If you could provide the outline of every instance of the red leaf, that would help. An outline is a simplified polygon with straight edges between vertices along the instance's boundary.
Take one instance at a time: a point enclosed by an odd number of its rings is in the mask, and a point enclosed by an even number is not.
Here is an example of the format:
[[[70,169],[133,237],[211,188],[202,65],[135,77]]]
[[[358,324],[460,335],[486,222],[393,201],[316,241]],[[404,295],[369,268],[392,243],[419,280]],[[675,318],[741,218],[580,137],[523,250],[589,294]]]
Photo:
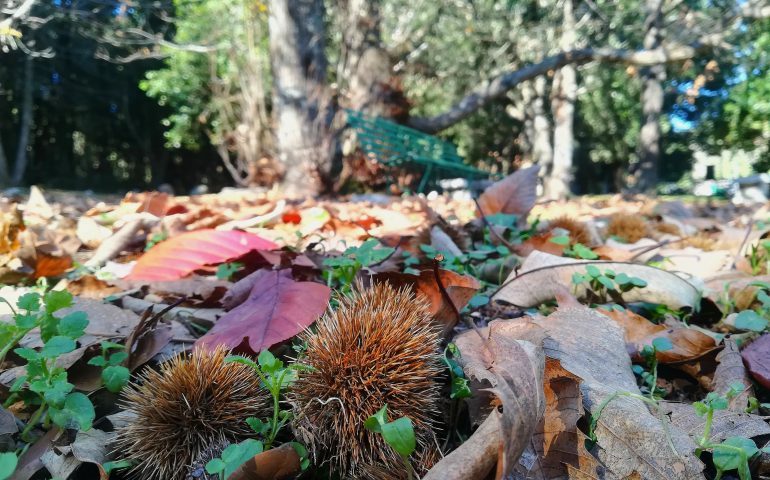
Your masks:
[[[323,284],[312,282],[296,282],[291,278],[289,270],[269,271],[263,270],[255,281],[249,296],[244,302],[227,313],[219,319],[211,330],[196,342],[196,346],[213,349],[220,345],[225,345],[231,349],[249,349],[255,354],[296,335],[313,323],[325,310],[331,295],[331,290]]]
[[[765,388],[770,388],[770,360],[770,334],[764,334],[746,347],[741,353],[744,363],[746,367],[757,382]]]
[[[218,231],[209,229],[190,232],[176,236],[153,247],[138,260],[127,280],[160,281],[169,281],[179,279],[206,265],[219,264],[237,258],[252,250],[278,248],[275,244],[256,235],[239,231]]]

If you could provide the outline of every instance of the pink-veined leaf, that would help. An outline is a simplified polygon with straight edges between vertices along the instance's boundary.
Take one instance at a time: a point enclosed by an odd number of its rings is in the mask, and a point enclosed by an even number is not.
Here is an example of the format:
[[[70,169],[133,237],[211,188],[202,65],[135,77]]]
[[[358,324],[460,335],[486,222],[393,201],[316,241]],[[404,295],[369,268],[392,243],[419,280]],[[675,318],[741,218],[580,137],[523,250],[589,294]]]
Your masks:
[[[138,260],[127,280],[158,281],[170,281],[179,279],[206,265],[214,265],[235,259],[252,250],[278,248],[274,243],[251,233],[239,231],[219,231],[211,229],[205,229],[186,233],[179,235],[155,245]]]
[[[326,310],[332,291],[325,285],[314,282],[298,282],[291,279],[290,269],[275,271],[262,270],[252,288],[248,298],[241,304],[228,312],[215,323],[213,328],[196,342],[196,347],[213,349],[220,345],[246,353],[257,353],[296,335],[312,324]]]

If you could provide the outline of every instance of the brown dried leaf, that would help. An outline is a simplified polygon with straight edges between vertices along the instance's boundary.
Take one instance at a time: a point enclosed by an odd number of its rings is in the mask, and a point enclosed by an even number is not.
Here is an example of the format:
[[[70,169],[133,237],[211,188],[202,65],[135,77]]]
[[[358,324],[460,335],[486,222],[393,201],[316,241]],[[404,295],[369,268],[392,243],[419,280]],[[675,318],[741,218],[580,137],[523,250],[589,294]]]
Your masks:
[[[543,331],[528,320],[498,320],[491,322],[488,328],[482,330],[480,335],[475,331],[466,331],[456,337],[455,342],[462,355],[459,361],[468,377],[478,387],[488,387],[488,391],[495,395],[503,407],[503,414],[500,419],[504,455],[500,459],[500,471],[503,477],[511,472],[528,444],[543,413],[545,402],[543,395],[543,383],[544,359],[542,351]]]
[[[537,460],[533,463],[532,468],[525,472],[526,478],[541,480],[569,479],[580,478],[602,478],[604,467],[585,448],[586,436],[576,427],[583,414],[582,396],[580,390],[581,379],[563,368],[558,360],[547,358],[545,366],[544,389],[546,404],[545,413],[533,437],[532,442]],[[521,460],[519,467],[523,467]]]
[[[449,334],[457,323],[458,319],[454,309],[460,312],[480,288],[478,280],[468,275],[463,275],[447,270],[440,269],[438,274],[442,284],[453,304],[454,308],[449,303],[442,294],[436,280],[434,270],[422,270],[419,275],[394,272],[379,273],[372,276],[372,282],[386,281],[396,287],[408,286],[417,294],[422,296],[429,302],[431,315],[437,325],[441,326],[445,336]]]
[[[600,416],[596,432],[598,442],[595,454],[613,475],[627,477],[635,472],[648,479],[701,479],[703,466],[693,454],[696,445],[686,434],[673,427],[663,428],[662,420],[652,415],[645,403],[631,397],[618,397],[609,403]],[[549,316],[535,320],[548,334],[544,344],[547,357],[560,360],[563,368],[582,379],[583,407],[593,414],[604,399],[616,392],[628,392],[640,395],[626,350],[622,329],[609,318],[586,307],[561,308]]]
[[[488,187],[480,196],[478,201],[484,216],[499,213],[514,214],[525,220],[534,205],[537,197],[537,189],[539,166],[534,166],[519,170]]]
[[[501,429],[500,420],[501,414],[494,409],[483,423],[465,442],[442,459],[428,471],[422,480],[453,480],[482,479],[486,477],[495,465],[499,454],[498,450],[501,444]]]
[[[651,345],[655,338],[668,338],[674,347],[664,351],[659,351],[655,354],[659,362],[667,364],[692,360],[718,348],[714,338],[698,330],[687,328],[683,325],[678,328],[674,328],[660,324],[654,324],[642,316],[627,309],[623,311],[599,309],[600,313],[609,317],[619,324],[624,330],[624,335],[627,349],[634,362],[643,362],[641,352],[644,346]]]
[[[523,308],[535,307],[547,301],[555,298],[556,285],[567,286],[572,285],[572,274],[577,273],[585,273],[585,265],[592,264],[601,270],[610,269],[617,273],[623,273],[646,280],[649,286],[642,288],[636,288],[622,295],[627,302],[642,301],[663,304],[675,309],[694,306],[700,301],[700,294],[692,284],[672,273],[649,266],[630,263],[591,261],[584,261],[556,256],[534,250],[527,258],[519,271],[512,272],[501,289],[492,299],[504,301]],[[585,296],[585,286],[581,285],[577,287],[577,297]]]
[[[228,478],[228,480],[282,480],[292,478],[301,472],[300,462],[300,458],[295,449],[290,443],[286,443],[277,447],[258,454],[235,470]]]
[[[742,392],[729,400],[729,409],[734,411],[743,412],[747,406],[749,397],[754,397],[753,384],[747,374],[737,343],[734,338],[728,336],[724,340],[724,349],[717,355],[716,359],[719,363],[715,371],[713,379],[713,391],[717,392],[721,394],[729,390],[731,385],[737,383],[743,384],[745,388]]]

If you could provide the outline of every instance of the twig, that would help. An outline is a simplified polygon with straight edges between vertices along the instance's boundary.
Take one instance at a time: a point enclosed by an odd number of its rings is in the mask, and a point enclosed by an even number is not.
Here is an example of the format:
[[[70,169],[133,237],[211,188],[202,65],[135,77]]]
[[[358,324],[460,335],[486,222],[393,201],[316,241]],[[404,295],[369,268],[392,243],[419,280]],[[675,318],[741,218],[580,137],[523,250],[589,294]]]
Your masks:
[[[664,240],[656,244],[644,247],[638,247],[642,249],[627,260],[628,262],[632,262],[642,255],[653,250],[657,249],[672,243],[684,240],[689,237],[676,237],[678,238]]]
[[[474,197],[474,201],[483,223],[495,237],[507,247],[512,252],[516,250],[515,246],[506,240],[499,234],[497,232],[488,221],[477,199]]]
[[[753,222],[749,222],[749,224],[741,244],[734,257],[734,261],[732,267],[734,269],[736,268],[738,260],[740,257],[743,250],[745,246],[748,241],[750,234],[753,228]]]

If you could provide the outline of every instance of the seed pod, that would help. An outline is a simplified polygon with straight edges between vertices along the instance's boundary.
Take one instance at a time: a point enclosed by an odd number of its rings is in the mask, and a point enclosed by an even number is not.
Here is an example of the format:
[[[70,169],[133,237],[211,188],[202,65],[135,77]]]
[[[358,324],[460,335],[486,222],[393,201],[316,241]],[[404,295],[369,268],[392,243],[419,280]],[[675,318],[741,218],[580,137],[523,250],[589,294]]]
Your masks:
[[[390,421],[404,416],[410,418],[414,426],[417,448],[410,460],[418,472],[425,472],[439,457],[434,430],[440,402],[438,377],[442,372],[439,350],[440,340],[439,332],[431,324],[427,305],[406,289],[397,290],[385,282],[364,290],[360,289],[341,301],[338,310],[328,313],[316,323],[317,332],[304,335],[307,346],[306,355],[301,361],[313,369],[301,375],[293,388],[292,396],[297,418],[295,429],[300,438],[310,449],[317,464],[326,464],[342,478],[389,479],[406,477],[406,470],[400,457],[379,435],[364,428],[364,422],[386,404]]]
[[[123,407],[133,417],[133,421],[118,430],[115,451],[120,457],[133,463],[131,475],[144,480],[184,480],[192,463],[205,451],[213,446],[237,442],[255,435],[245,421],[249,417],[263,418],[271,414],[269,393],[261,387],[259,378],[251,367],[238,363],[225,363],[227,351],[221,347],[212,352],[197,348],[189,357],[181,355],[163,364],[159,371],[149,369],[124,390]]]

